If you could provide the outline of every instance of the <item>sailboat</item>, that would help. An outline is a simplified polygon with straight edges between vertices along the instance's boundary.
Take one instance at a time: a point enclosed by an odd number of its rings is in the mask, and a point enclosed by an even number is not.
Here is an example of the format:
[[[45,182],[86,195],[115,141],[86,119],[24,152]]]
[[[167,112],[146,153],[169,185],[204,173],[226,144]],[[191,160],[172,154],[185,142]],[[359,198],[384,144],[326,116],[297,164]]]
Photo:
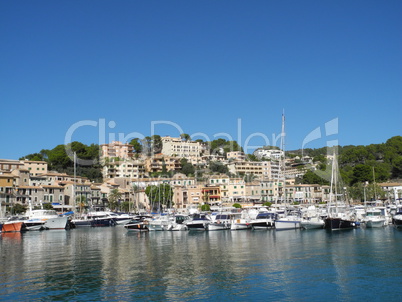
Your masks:
[[[278,230],[297,229],[301,227],[300,223],[301,221],[301,217],[299,211],[291,209],[287,209],[285,217],[282,217],[275,220],[275,229]],[[282,117],[282,122],[281,145],[281,149],[283,153],[281,160],[281,169],[283,180],[283,186],[282,199],[285,204],[287,203],[286,184],[286,177],[285,172],[286,168],[285,155],[285,116],[283,112]]]
[[[356,227],[357,225],[352,213],[348,210],[351,210],[347,207],[345,202],[339,200],[343,195],[338,191],[339,181],[339,174],[337,158],[334,149],[333,157],[331,177],[330,194],[330,199],[329,204],[327,208],[328,212],[328,216],[325,220],[325,225],[323,226],[327,229],[334,230],[348,229]]]

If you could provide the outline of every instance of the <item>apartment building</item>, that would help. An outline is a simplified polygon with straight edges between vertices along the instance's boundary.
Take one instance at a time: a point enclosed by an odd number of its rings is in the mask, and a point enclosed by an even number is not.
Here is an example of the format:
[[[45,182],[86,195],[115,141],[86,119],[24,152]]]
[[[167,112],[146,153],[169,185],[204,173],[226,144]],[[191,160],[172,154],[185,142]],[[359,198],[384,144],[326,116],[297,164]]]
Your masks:
[[[12,170],[17,170],[23,167],[24,165],[24,164],[17,160],[14,160],[0,159],[0,171],[9,172],[14,171]]]
[[[24,205],[28,205],[30,200],[32,204],[32,206],[39,206],[40,202],[44,200],[44,190],[42,187],[38,186],[28,186],[22,185],[24,186],[20,186],[16,187],[16,202]]]
[[[180,138],[174,138],[169,136],[161,137],[162,145],[162,154],[170,157],[185,158],[193,164],[197,164],[201,159],[202,154],[207,150],[200,142],[192,141],[185,141]]]
[[[284,153],[282,150],[274,149],[265,149],[257,148],[253,153],[259,160],[264,159],[279,160],[284,157]]]
[[[0,216],[5,215],[7,206],[8,207],[15,203],[16,199],[15,198],[15,182],[16,176],[12,175],[14,174],[4,172],[0,172]]]
[[[238,175],[252,175],[261,180],[264,179],[268,179],[279,178],[280,170],[279,163],[274,161],[236,161],[228,165],[229,172]]]
[[[44,174],[48,173],[48,166],[47,162],[43,161],[38,161],[22,160],[21,163],[23,163],[24,167],[28,170],[30,174],[35,176],[40,174]]]
[[[176,157],[169,156],[162,154],[157,154],[157,155],[150,157],[148,157],[145,161],[145,168],[146,172],[150,173],[155,172],[163,172],[164,168],[167,171],[177,171],[181,170],[181,167],[180,158]]]
[[[203,204],[202,185],[190,185],[186,186],[173,186],[173,197],[174,207],[177,209],[188,209],[192,208],[197,207],[202,204]]]
[[[112,141],[112,142],[108,144],[104,144],[100,145],[101,153],[101,159],[102,163],[106,158],[111,158],[116,157],[120,159],[128,159],[133,157],[133,155],[134,147],[131,145],[127,143],[123,143],[118,141]]]
[[[230,162],[230,160],[235,161],[245,161],[246,159],[246,155],[241,151],[230,151],[232,152],[227,152],[226,157]]]
[[[145,163],[141,161],[137,160],[113,161],[113,160],[105,163],[102,169],[102,174],[104,179],[114,178],[118,177],[122,177],[141,178],[145,176]]]

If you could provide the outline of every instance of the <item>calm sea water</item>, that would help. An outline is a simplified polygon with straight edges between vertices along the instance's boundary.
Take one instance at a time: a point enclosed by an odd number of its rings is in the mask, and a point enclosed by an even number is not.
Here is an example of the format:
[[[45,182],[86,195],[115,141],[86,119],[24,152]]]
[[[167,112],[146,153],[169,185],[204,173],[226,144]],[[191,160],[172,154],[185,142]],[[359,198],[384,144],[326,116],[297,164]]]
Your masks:
[[[389,226],[381,229],[360,229],[330,232],[324,230],[258,231],[170,232],[131,233],[121,227],[78,229],[67,231],[51,231],[0,234],[0,300],[27,301],[232,301],[330,301],[402,301],[402,231]]]

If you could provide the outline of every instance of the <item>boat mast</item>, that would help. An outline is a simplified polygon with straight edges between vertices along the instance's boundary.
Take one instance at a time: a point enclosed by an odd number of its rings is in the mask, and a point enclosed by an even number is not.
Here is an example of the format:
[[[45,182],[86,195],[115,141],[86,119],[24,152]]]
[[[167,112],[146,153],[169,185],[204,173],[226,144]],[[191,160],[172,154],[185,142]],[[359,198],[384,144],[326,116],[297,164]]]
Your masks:
[[[282,157],[281,155],[281,160],[282,158],[280,165],[281,165],[283,184],[283,200],[286,204],[286,185],[285,166],[285,118],[284,111],[283,109],[282,120],[281,139],[281,147],[280,147],[283,153]]]
[[[76,208],[76,197],[75,199],[76,191],[76,152],[74,152],[74,179],[72,191],[73,205],[73,211],[75,214]]]

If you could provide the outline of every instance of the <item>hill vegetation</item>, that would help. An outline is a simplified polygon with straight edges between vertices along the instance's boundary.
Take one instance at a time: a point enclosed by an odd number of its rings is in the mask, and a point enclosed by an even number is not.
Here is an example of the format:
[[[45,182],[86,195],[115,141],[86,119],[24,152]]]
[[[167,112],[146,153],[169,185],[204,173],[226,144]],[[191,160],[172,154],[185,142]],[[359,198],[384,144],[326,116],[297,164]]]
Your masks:
[[[371,183],[402,179],[402,136],[396,136],[389,139],[384,143],[380,144],[373,144],[366,146],[337,146],[339,157],[339,164],[342,177],[346,185],[354,186],[367,182]],[[319,171],[308,171],[299,182],[306,183],[327,184],[329,179],[328,174],[327,160],[325,156],[332,153],[326,146],[322,148],[298,150],[287,152],[290,157],[305,155],[311,156]],[[47,161],[49,169],[63,173],[73,174],[74,168],[73,160],[68,155],[66,151],[65,145],[59,145],[50,150],[41,150],[39,153],[29,154],[20,159],[37,160]],[[77,142],[70,143],[71,151],[76,152],[78,158],[93,160],[94,164],[90,166],[77,166],[77,175],[87,177],[93,181],[102,181],[101,166],[99,163],[99,146],[95,144],[87,145]],[[236,142],[219,139],[214,141],[210,142],[212,152],[219,150],[224,153],[233,150],[242,150],[241,146]],[[154,136],[141,146],[139,140],[134,140],[136,147],[133,153],[138,154],[142,150],[147,149],[147,153],[153,151],[160,152],[161,147],[159,143],[156,144],[156,148],[150,148],[152,142],[159,141],[159,136]],[[218,162],[211,162],[209,167],[212,172],[216,171],[223,173],[227,172],[227,167]],[[194,167],[186,160],[182,160],[183,171],[186,175],[190,175],[194,173]],[[248,157],[255,160],[253,156]]]

